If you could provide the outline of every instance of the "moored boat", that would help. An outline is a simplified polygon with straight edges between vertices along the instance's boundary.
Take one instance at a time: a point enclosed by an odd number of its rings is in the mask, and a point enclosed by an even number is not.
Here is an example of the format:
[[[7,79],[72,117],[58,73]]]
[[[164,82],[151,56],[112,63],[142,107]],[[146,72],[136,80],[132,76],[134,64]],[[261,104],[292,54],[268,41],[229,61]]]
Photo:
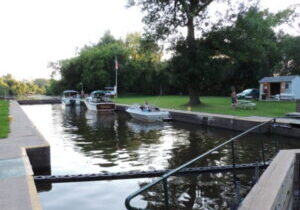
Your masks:
[[[63,105],[69,106],[73,106],[80,105],[80,97],[77,91],[73,90],[67,90],[63,91],[63,92],[61,100]]]
[[[105,112],[109,112],[114,111],[116,107],[115,103],[113,103],[108,95],[106,95],[106,91],[98,90],[96,90],[91,93],[89,97],[86,98],[85,103],[85,104],[89,110]]]
[[[163,121],[168,120],[170,119],[170,115],[168,111],[161,111],[158,107],[152,106],[145,106],[137,104],[135,104],[131,106],[125,111],[127,112],[135,119],[147,122]]]

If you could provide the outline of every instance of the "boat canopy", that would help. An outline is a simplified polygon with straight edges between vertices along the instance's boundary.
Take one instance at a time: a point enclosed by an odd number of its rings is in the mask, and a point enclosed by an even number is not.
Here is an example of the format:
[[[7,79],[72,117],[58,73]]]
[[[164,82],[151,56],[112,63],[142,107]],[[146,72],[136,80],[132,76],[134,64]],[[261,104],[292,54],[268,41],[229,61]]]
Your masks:
[[[91,94],[92,97],[95,97],[100,96],[98,97],[103,96],[107,96],[109,92],[110,91],[99,90],[95,90],[97,91],[93,91]]]
[[[74,90],[65,90],[64,92],[63,90],[63,95],[66,96],[73,96],[78,94],[78,92]]]
[[[93,103],[94,102],[100,103],[103,102],[109,102],[111,101],[110,96],[107,92],[108,91],[101,90],[97,90],[92,92],[91,91],[90,97]]]

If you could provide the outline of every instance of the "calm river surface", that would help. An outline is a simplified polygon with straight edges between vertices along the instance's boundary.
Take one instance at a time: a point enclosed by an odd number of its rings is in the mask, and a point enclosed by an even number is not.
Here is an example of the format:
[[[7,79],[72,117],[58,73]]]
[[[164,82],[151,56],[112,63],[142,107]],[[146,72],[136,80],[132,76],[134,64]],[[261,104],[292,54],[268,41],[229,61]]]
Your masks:
[[[207,128],[196,125],[175,122],[153,123],[147,124],[133,120],[125,113],[119,112],[111,114],[99,114],[78,108],[64,108],[60,105],[35,105],[31,106],[22,106],[22,108],[51,145],[52,175],[109,172],[119,172],[174,168],[234,136],[239,133],[221,129]],[[39,192],[43,210],[125,210],[124,201],[127,196],[154,179],[132,179],[130,180],[82,182],[74,183],[52,184],[52,189],[48,191]],[[215,173],[196,176],[169,178],[171,193],[172,210],[180,209],[184,210],[201,209],[230,209],[234,194],[233,177],[232,173]],[[251,134],[235,144],[237,155],[237,163],[249,163],[262,158],[260,149],[263,141],[266,153],[266,159],[270,159],[279,148],[300,148],[300,143],[297,139]],[[134,200],[135,206],[153,209],[163,209],[163,192],[160,185]],[[196,164],[200,166],[221,165],[231,164],[231,152],[230,147],[225,147]],[[253,170],[237,172],[241,183],[241,194],[245,195],[249,190],[254,172]]]

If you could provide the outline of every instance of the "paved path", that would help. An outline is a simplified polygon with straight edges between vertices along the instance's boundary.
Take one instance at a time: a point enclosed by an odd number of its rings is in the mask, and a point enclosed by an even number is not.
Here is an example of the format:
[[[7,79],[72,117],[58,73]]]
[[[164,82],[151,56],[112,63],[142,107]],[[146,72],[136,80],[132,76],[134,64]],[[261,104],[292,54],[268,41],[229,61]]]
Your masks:
[[[5,139],[0,139],[0,209],[7,210],[40,210],[41,208],[37,192],[32,176],[33,175],[32,166],[37,167],[44,166],[49,167],[50,163],[50,158],[48,151],[49,152],[49,145],[33,125],[21,108],[14,100],[10,104],[10,115],[11,119],[9,136]],[[33,165],[30,164],[27,152],[30,147],[32,155],[31,158],[34,163],[37,159],[42,158],[42,161]]]

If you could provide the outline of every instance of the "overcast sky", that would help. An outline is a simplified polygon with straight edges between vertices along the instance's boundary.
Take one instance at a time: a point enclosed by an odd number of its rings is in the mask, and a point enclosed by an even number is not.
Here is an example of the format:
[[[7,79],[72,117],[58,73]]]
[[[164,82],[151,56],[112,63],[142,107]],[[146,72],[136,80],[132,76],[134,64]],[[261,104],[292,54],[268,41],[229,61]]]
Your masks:
[[[118,38],[124,38],[127,33],[136,32],[142,32],[143,24],[141,23],[142,15],[137,8],[125,9],[126,0],[0,0],[0,25],[1,29],[0,38],[0,76],[9,73],[18,79],[49,78],[52,70],[46,67],[49,62],[71,57],[75,55],[76,49],[90,43],[96,43],[106,30],[110,30],[112,35]],[[261,0],[262,5],[274,12],[284,9],[290,5],[298,3],[300,0]]]

